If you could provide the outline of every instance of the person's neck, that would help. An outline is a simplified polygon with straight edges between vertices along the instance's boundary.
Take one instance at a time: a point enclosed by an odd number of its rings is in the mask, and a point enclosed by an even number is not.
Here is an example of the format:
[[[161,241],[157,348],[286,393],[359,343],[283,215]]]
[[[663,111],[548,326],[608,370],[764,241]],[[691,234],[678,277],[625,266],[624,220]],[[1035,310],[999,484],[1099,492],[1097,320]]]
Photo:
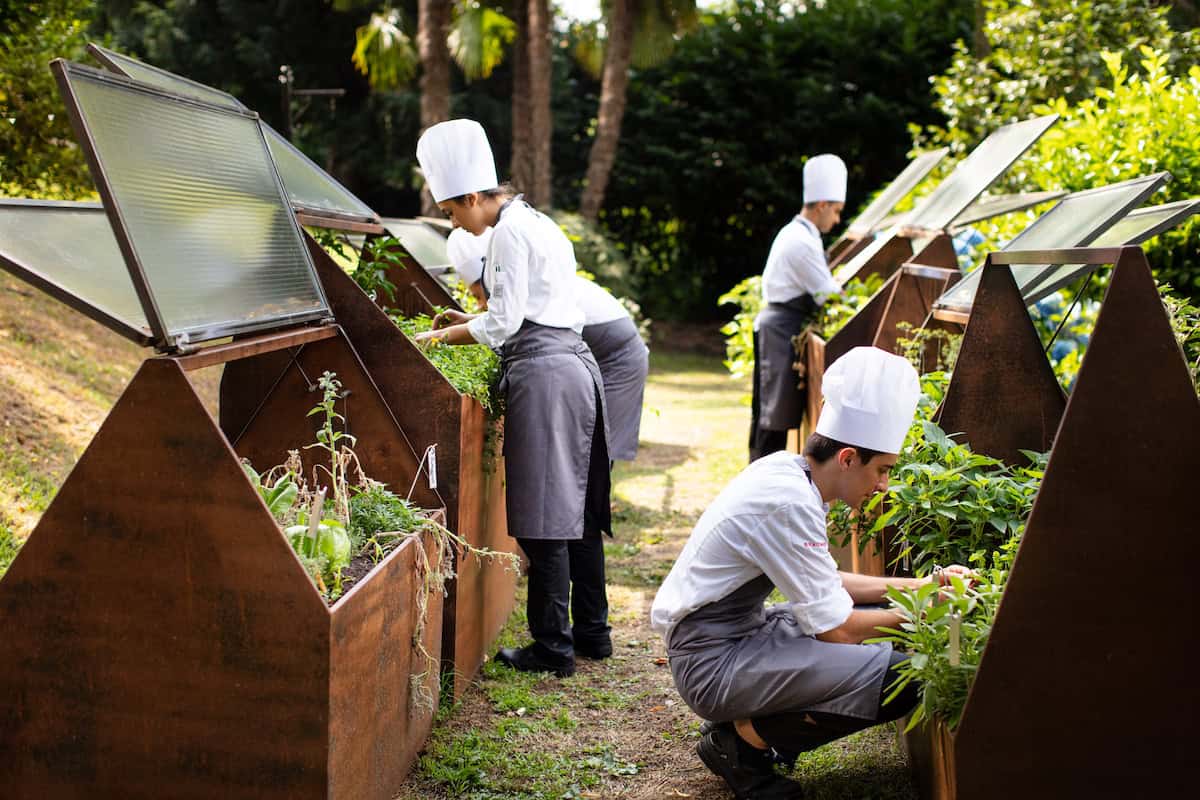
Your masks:
[[[799,216],[814,226],[820,234],[820,228],[816,220],[812,214],[815,213],[806,208],[801,211]]]
[[[484,195],[481,200],[481,204],[487,216],[490,220],[489,227],[494,227],[498,224],[500,212],[506,203],[513,199],[513,195],[500,195],[490,196]]]
[[[813,484],[816,486],[823,502],[828,503],[838,498],[838,479],[840,472],[836,458],[831,458],[822,463],[808,462]]]

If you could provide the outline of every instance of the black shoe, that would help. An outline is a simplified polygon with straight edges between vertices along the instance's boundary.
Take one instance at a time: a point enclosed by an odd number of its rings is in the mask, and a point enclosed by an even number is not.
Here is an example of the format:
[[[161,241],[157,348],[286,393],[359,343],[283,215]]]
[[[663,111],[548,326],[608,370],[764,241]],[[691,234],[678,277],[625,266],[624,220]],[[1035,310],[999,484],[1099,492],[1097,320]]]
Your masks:
[[[773,748],[770,751],[773,763],[789,772],[794,768],[795,764],[799,757],[798,753],[783,751]],[[725,726],[732,727],[734,723],[726,722],[719,723],[709,720],[704,720],[699,729],[699,735],[702,737],[713,731]]]
[[[545,659],[534,651],[535,644],[520,648],[501,648],[495,658],[496,662],[522,672],[549,672],[560,678],[571,677],[575,672],[575,666],[573,661],[552,661]]]
[[[739,737],[732,725],[717,725],[705,734],[697,746],[697,753],[706,766],[725,781],[739,800],[797,800],[803,797],[800,785],[775,773],[771,750],[758,751],[743,743],[739,748]]]
[[[610,639],[606,639],[598,642],[584,642],[576,641],[574,645],[574,651],[575,655],[595,660],[602,660],[610,657],[613,652],[612,644]]]

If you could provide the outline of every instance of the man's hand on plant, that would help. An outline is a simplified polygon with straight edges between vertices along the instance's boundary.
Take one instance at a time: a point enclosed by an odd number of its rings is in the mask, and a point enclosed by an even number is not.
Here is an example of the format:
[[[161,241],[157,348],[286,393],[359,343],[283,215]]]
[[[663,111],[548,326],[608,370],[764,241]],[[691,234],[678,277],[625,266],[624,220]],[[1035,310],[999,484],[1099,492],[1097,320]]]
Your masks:
[[[441,342],[443,337],[439,331],[432,330],[416,333],[414,339],[415,343],[424,348],[432,346]]]

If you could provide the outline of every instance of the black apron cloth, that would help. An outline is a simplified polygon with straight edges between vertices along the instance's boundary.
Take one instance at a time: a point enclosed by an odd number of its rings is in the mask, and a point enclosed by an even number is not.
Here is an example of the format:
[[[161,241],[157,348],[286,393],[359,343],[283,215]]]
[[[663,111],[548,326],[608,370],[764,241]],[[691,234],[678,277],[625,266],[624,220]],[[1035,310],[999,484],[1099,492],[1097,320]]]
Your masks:
[[[755,320],[754,345],[755,358],[753,383],[751,446],[752,451],[759,445],[759,430],[783,432],[800,426],[806,403],[806,394],[798,388],[798,376],[793,366],[796,360],[791,338],[803,331],[806,325],[814,319],[819,307],[811,295],[806,294],[785,303],[768,303]],[[752,458],[767,454],[767,452],[752,453]]]
[[[508,532],[517,539],[581,539],[586,528],[611,532],[609,498],[608,439],[602,380],[597,363],[581,337],[571,329],[547,327],[527,320],[503,346],[500,391],[505,398],[504,446]]]
[[[632,319],[625,317],[609,322],[585,326],[581,334],[597,361],[603,379],[606,414],[610,432],[610,446],[609,457],[614,460],[632,461],[636,458],[645,385],[648,372],[648,350],[642,340]]]

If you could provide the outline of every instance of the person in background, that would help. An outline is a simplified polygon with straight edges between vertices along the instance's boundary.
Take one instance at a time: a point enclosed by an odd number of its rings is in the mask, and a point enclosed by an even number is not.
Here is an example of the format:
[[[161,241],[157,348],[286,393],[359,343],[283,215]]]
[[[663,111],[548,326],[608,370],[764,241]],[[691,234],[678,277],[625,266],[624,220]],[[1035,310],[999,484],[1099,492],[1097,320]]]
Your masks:
[[[574,277],[575,298],[585,317],[582,336],[597,360],[604,384],[611,459],[633,461],[637,454],[645,385],[649,367],[648,349],[641,338],[634,320],[619,300],[598,284],[577,273]],[[448,238],[447,247],[450,262],[482,308],[487,308],[489,290],[483,281],[485,260],[492,233],[490,228],[477,237],[462,229],[453,230]]]
[[[805,396],[798,388],[798,376],[793,367],[796,358],[792,341],[815,317],[820,306],[828,296],[839,293],[841,289],[828,268],[821,236],[839,223],[845,200],[847,169],[841,158],[832,154],[821,154],[808,159],[803,168],[803,210],[776,235],[769,252],[762,281],[764,306],[754,322],[754,363],[749,454],[750,461],[786,448],[788,429],[799,427],[805,407]]]
[[[584,318],[574,296],[575,259],[572,245],[558,226],[498,181],[492,152],[483,128],[473,120],[457,119],[431,126],[418,140],[417,157],[433,198],[455,226],[477,235],[493,227],[485,272],[493,293],[487,310],[475,316],[453,311],[438,316],[435,329],[418,335],[418,343],[485,344],[502,352],[501,393],[505,399],[504,444],[507,524],[529,561],[527,614],[532,643],[520,648],[501,648],[495,660],[520,671],[550,672],[564,678],[575,672],[575,656],[604,657],[611,653],[601,533],[611,531],[609,457],[602,382],[598,365],[580,334]]]
[[[653,601],[650,624],[666,641],[671,671],[681,698],[705,720],[696,752],[708,768],[726,781],[738,798],[800,798],[800,786],[775,772],[776,764],[792,765],[798,754],[870,726],[899,718],[916,707],[918,688],[912,683],[886,706],[883,701],[904,657],[885,643],[865,644],[882,627],[900,627],[901,616],[882,607],[889,586],[913,588],[934,580],[943,586],[951,573],[969,577],[969,571],[956,564],[925,578],[873,577],[839,571],[828,549],[827,504],[840,499],[855,508],[873,492],[884,491],[915,412],[920,392],[917,373],[905,359],[875,348],[858,347],[837,360],[824,375],[824,408],[802,455],[781,451],[753,462],[729,484],[703,514]],[[766,608],[763,601],[777,587],[788,603]]]

